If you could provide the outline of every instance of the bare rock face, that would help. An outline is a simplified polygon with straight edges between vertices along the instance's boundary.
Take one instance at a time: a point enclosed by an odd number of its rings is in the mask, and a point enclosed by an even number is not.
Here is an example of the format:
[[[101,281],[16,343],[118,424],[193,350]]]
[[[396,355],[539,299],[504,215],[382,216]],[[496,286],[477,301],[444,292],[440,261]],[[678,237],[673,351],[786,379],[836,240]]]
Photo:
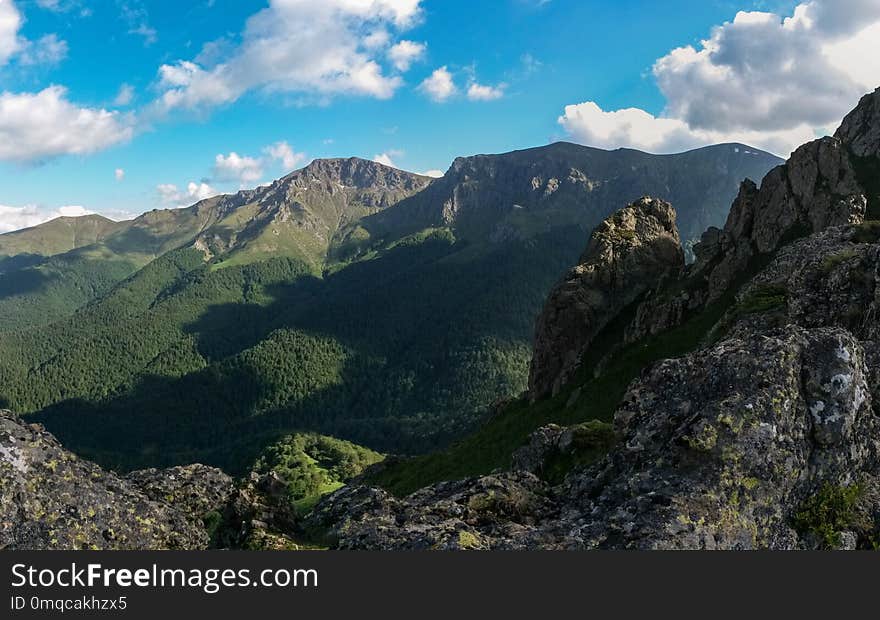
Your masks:
[[[203,516],[215,511],[220,511],[230,500],[237,488],[234,479],[218,469],[198,464],[185,466],[179,466],[164,470],[150,469],[130,473],[125,478],[137,486],[152,500],[166,503],[183,510],[190,515]]]
[[[861,343],[845,330],[830,328],[807,330],[794,326],[777,331],[727,340],[714,347],[680,359],[661,362],[631,387],[614,420],[623,440],[603,464],[587,474],[571,479],[569,514],[589,515],[588,522],[568,534],[587,547],[656,549],[798,549],[838,543],[840,531],[828,531],[826,542],[815,539],[824,524],[832,528],[853,528],[862,546],[869,546],[878,526],[870,519],[863,521],[856,516],[860,509],[872,514],[879,507],[868,489],[875,488],[880,470],[880,419],[872,411],[865,351]],[[850,498],[847,515],[829,526],[805,516],[810,500],[824,493]]]
[[[537,324],[534,357],[530,373],[529,388],[531,399],[537,399],[554,395],[570,380],[579,367],[583,355],[597,335],[614,317],[648,290],[656,287],[664,276],[684,268],[684,255],[675,221],[677,215],[669,203],[651,198],[643,198],[604,221],[593,233],[587,250],[580,262],[551,293]]]
[[[854,154],[859,157],[880,156],[880,87],[875,92],[867,95],[863,98],[857,108],[847,116],[834,136],[848,145]]]
[[[202,510],[211,506],[230,484],[227,476],[209,468],[187,468],[167,475],[157,471],[132,478],[147,484],[148,491],[144,491],[136,482],[122,478],[76,456],[62,448],[55,438],[40,426],[26,423],[7,410],[0,413],[0,549],[37,550],[115,550],[202,549],[208,546],[209,536],[202,522]]]

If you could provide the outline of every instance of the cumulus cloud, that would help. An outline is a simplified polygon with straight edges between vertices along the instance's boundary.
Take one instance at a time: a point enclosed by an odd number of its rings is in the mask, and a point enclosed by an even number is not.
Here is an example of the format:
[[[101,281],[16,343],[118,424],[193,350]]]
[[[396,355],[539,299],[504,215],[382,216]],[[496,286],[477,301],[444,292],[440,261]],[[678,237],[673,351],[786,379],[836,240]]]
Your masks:
[[[94,213],[81,206],[64,206],[54,209],[33,205],[29,205],[17,207],[0,205],[0,234],[35,226],[60,217],[78,217]]]
[[[291,171],[297,168],[304,162],[306,158],[305,154],[296,152],[286,141],[281,141],[269,146],[264,149],[264,152],[269,158],[280,162],[286,171]]]
[[[494,86],[480,84],[476,82],[472,82],[469,86],[467,93],[468,99],[472,101],[490,101],[499,99],[503,97],[506,85],[502,84]]]
[[[434,101],[442,104],[458,93],[453,77],[447,66],[444,66],[437,69],[427,78],[422,82],[419,88],[424,94]]]
[[[18,63],[23,66],[44,65],[54,65],[66,58],[68,51],[68,43],[54,34],[48,34],[34,41],[29,40],[20,34],[20,30],[25,21],[13,0],[0,0],[0,66],[9,62],[12,58],[17,56]]]
[[[367,96],[382,99],[390,98],[403,82],[400,76],[388,73],[381,64],[385,57],[383,48],[391,43],[393,34],[406,31],[416,23],[421,13],[420,0],[270,0],[269,6],[250,18],[241,36],[241,43],[225,56],[210,62],[203,58],[163,65],[159,70],[160,86],[164,91],[155,106],[160,112],[178,108],[201,109],[233,102],[245,93],[254,90],[297,94],[325,98],[341,95]]]
[[[187,187],[182,190],[175,184],[159,184],[156,189],[161,202],[164,206],[172,208],[183,208],[220,194],[206,182],[195,182],[193,181],[188,183]]]
[[[445,176],[444,172],[440,170],[428,170],[421,173],[423,177],[424,176],[435,178],[441,178]]]
[[[396,69],[400,71],[405,72],[409,70],[413,63],[423,57],[427,48],[426,44],[407,40],[403,40],[391,47],[388,52],[388,57]]]
[[[656,117],[640,109],[632,108],[606,112],[593,101],[567,106],[559,121],[569,136],[578,142],[595,147],[611,149],[622,147],[628,147],[654,153],[676,153],[717,143],[736,142],[756,146],[775,153],[786,154],[795,146],[814,139],[816,133],[808,126],[800,126],[789,130],[775,131],[744,130],[730,132],[692,128],[686,122],[674,118]]]
[[[67,154],[83,155],[96,152],[131,139],[133,132],[131,119],[118,113],[96,108],[81,107],[68,100],[66,88],[59,86],[51,86],[37,93],[0,93],[0,160],[19,162],[40,161]]]
[[[661,151],[722,141],[747,141],[785,156],[802,142],[836,125],[864,93],[880,85],[880,4],[874,0],[813,0],[799,4],[788,18],[765,12],[739,12],[732,21],[716,27],[700,45],[677,48],[655,62],[652,73],[667,102],[663,114],[658,118],[636,109],[605,111],[592,102],[567,107],[559,121],[572,137],[581,141],[596,140],[595,145],[648,147]]]
[[[383,153],[374,155],[373,161],[389,167],[398,168],[400,167],[394,162],[394,159],[404,155],[404,152],[399,150],[391,150]]]
[[[228,155],[217,155],[214,162],[214,176],[218,181],[239,183],[245,185],[256,182],[263,178],[263,163],[258,159],[251,157],[243,157],[234,151]]]

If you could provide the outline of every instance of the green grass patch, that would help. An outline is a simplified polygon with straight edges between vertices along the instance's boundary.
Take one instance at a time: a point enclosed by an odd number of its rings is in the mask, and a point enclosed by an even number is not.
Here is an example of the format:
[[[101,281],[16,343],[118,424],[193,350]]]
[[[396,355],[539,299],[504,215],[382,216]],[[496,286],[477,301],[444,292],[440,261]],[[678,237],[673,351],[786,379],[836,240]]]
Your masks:
[[[857,505],[863,494],[862,488],[858,485],[839,487],[826,483],[821,490],[806,501],[794,518],[794,528],[802,535],[811,534],[819,538],[823,545],[830,549],[840,546],[840,531],[863,529],[859,519]]]
[[[788,291],[785,286],[778,284],[762,284],[754,287],[735,307],[734,312],[737,317],[768,312],[783,309],[787,304]]]
[[[870,220],[854,227],[854,232],[851,240],[855,243],[866,244],[872,244],[880,242],[880,221],[874,220]]]
[[[825,257],[821,264],[821,269],[824,274],[829,274],[840,265],[858,256],[858,252],[852,249],[848,249]]]

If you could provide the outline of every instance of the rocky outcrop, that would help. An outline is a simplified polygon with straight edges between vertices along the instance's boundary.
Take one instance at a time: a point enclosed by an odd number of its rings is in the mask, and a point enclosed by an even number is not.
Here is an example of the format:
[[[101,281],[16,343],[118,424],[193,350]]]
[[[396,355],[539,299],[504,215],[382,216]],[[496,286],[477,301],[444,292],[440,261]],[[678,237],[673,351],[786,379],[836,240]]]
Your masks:
[[[694,249],[696,263],[690,267],[683,284],[674,295],[660,294],[649,298],[638,308],[635,320],[627,327],[626,343],[632,343],[680,324],[695,313],[727,297],[746,281],[781,248],[799,239],[831,228],[861,223],[868,219],[870,201],[880,201],[877,188],[880,184],[880,161],[875,157],[880,151],[877,146],[880,129],[880,90],[862,99],[858,107],[847,117],[834,137],[826,137],[804,145],[795,151],[786,164],[775,168],[765,176],[760,186],[747,179],[742,184],[723,229],[709,228]]]
[[[342,489],[320,504],[309,518],[313,527],[323,529],[338,549],[405,550],[515,550],[556,547],[557,541],[553,534],[546,533],[542,527],[557,513],[558,507],[549,496],[549,487],[531,473],[515,472],[456,482],[445,483],[422,490],[404,499],[395,498],[383,490],[354,485]]]
[[[684,268],[684,256],[675,222],[677,215],[670,204],[653,198],[643,198],[604,221],[593,233],[587,250],[580,262],[551,293],[537,323],[534,352],[529,381],[530,396],[533,400],[557,394],[578,370],[583,356],[595,338],[608,323],[647,291],[656,287],[663,278]]]
[[[7,410],[0,413],[0,549],[41,550],[121,549],[130,550],[174,549],[202,549],[208,546],[210,538],[202,520],[207,509],[218,509],[216,504],[229,490],[230,479],[216,470],[195,466],[164,473],[155,471],[122,478],[74,455],[62,448],[55,438],[40,426],[28,424]]]
[[[630,389],[614,420],[622,442],[599,468],[570,480],[567,515],[589,516],[568,535],[587,547],[661,549],[781,549],[814,548],[824,543],[816,538],[825,527],[836,529],[829,534],[836,539],[841,529],[852,528],[861,545],[869,546],[878,531],[873,519],[851,522],[830,524],[802,515],[810,500],[825,489],[852,490],[852,515],[859,508],[874,515],[880,506],[867,490],[876,486],[880,469],[880,421],[872,411],[865,350],[861,343],[845,330],[830,328],[810,330],[792,327],[776,331],[727,340],[710,349],[659,364]]]
[[[165,503],[182,510],[187,514],[202,517],[212,512],[219,512],[229,502],[236,490],[236,484],[233,478],[218,469],[198,464],[186,466],[181,466],[163,470],[151,469],[132,472],[125,477],[147,495],[151,500]]]
[[[875,92],[865,96],[854,111],[847,115],[835,135],[837,139],[848,145],[852,153],[858,157],[880,156],[880,87]]]

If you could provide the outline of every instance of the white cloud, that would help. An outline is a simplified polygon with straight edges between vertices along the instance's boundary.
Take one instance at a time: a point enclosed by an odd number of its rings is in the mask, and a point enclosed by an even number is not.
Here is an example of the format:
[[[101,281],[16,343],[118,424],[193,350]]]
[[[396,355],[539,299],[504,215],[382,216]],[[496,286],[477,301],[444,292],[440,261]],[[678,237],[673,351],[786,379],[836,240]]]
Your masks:
[[[468,98],[472,101],[491,101],[503,98],[506,86],[503,83],[496,86],[483,85],[473,81],[469,86],[467,94]]]
[[[176,184],[161,184],[157,186],[157,193],[162,204],[167,207],[178,208],[183,208],[220,194],[212,187],[204,181],[198,183],[194,182],[190,182],[184,190],[180,190]]]
[[[400,168],[394,161],[393,159],[404,155],[404,152],[399,150],[391,150],[383,153],[374,155],[373,161],[392,168]]]
[[[813,0],[799,4],[788,18],[765,12],[739,12],[733,20],[713,29],[709,38],[697,46],[679,47],[657,61],[652,70],[667,103],[661,118],[633,109],[606,112],[591,102],[568,107],[559,121],[573,138],[603,146],[629,146],[667,150],[704,144],[708,141],[742,141],[785,155],[801,143],[836,125],[864,94],[880,85],[880,3],[875,0]]]
[[[402,72],[408,71],[412,64],[423,57],[427,49],[427,45],[423,43],[419,43],[407,40],[403,40],[391,47],[388,51],[388,57],[396,69]]]
[[[121,182],[125,177],[125,170],[120,168],[117,168],[114,173],[115,179],[119,182]]]
[[[291,146],[285,141],[281,141],[267,147],[263,150],[271,160],[280,161],[286,171],[291,171],[297,168],[304,162],[306,158],[305,154],[295,152]]]
[[[609,149],[628,147],[654,153],[675,153],[718,143],[737,142],[747,144],[782,154],[788,154],[793,146],[815,139],[815,134],[811,127],[804,125],[781,131],[750,131],[728,132],[694,129],[680,119],[656,117],[640,109],[632,108],[606,112],[593,101],[580,104],[567,106],[559,121],[569,136],[578,142],[596,147]]]
[[[215,164],[213,169],[213,173],[217,180],[224,182],[236,182],[242,185],[255,183],[263,178],[263,166],[260,160],[253,158],[239,155],[235,152],[231,152],[228,156],[222,154],[218,154],[215,159]]]
[[[13,57],[18,56],[18,61],[22,66],[43,65],[53,65],[58,63],[66,57],[68,52],[68,45],[66,41],[59,39],[56,34],[47,34],[33,42],[20,34],[20,30],[25,21],[13,0],[0,0],[0,66],[9,62]],[[53,6],[59,6],[56,0]]]
[[[444,172],[440,170],[428,170],[421,173],[423,177],[424,176],[435,178],[441,178],[445,176]]]
[[[270,0],[269,6],[250,18],[241,37],[241,43],[223,58],[212,63],[183,60],[160,67],[160,84],[164,91],[156,105],[159,112],[180,108],[197,109],[231,103],[249,91],[292,93],[324,99],[339,95],[367,96],[382,99],[390,98],[403,82],[399,76],[387,74],[381,64],[385,54],[380,49],[392,42],[391,32],[400,33],[412,27],[421,16],[420,0]]]
[[[0,65],[5,64],[14,54],[18,52],[21,46],[21,41],[18,34],[23,22],[22,16],[14,4],[11,0],[2,0],[0,3]]]
[[[80,206],[65,206],[55,209],[47,208],[35,205],[29,205],[18,207],[0,205],[0,234],[35,226],[60,217],[78,217],[94,213]]]
[[[456,86],[452,75],[447,66],[444,66],[437,69],[427,78],[421,84],[419,89],[431,99],[436,102],[441,103],[445,102],[458,93],[458,90]]]
[[[66,58],[68,53],[68,45],[66,41],[60,39],[54,34],[48,34],[35,41],[22,40],[20,47],[20,56],[19,60],[20,64],[25,66],[42,65],[56,65]]]
[[[79,0],[36,0],[36,4],[42,9],[58,13],[64,13],[78,7],[80,4]],[[83,9],[83,11],[87,11],[87,9]]]
[[[124,82],[120,87],[120,88],[114,100],[114,105],[121,107],[127,106],[131,104],[134,98],[134,87]]]
[[[119,8],[121,17],[128,27],[128,34],[132,34],[143,38],[145,46],[149,46],[155,43],[158,39],[158,32],[149,24],[149,13],[143,4],[142,0],[117,0],[117,4]]]
[[[51,86],[37,93],[15,93],[5,92],[0,95],[0,160],[22,162],[38,161],[69,154],[82,155],[96,152],[129,140],[133,134],[131,119],[118,113],[96,108],[89,108],[77,106],[66,98],[66,88],[59,86]]]

